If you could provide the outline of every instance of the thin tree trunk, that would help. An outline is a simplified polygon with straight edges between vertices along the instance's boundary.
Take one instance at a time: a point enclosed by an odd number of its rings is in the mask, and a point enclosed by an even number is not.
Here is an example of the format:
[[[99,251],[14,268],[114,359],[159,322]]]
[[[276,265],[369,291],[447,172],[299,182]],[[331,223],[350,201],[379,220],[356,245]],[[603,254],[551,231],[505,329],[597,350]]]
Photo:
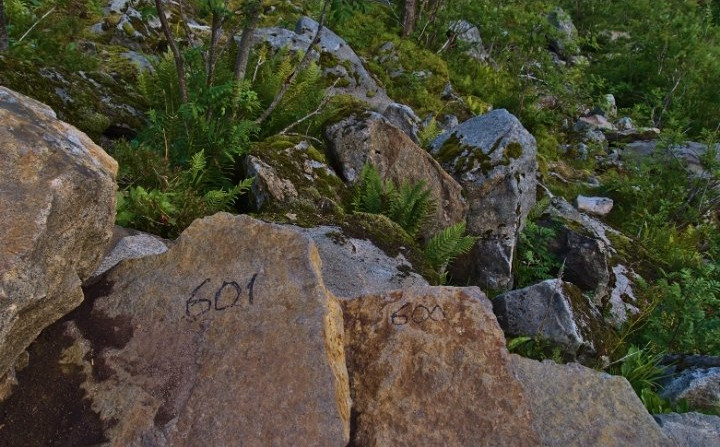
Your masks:
[[[252,40],[254,32],[259,22],[262,6],[262,0],[258,0],[253,3],[248,12],[250,16],[246,25],[243,30],[240,41],[238,45],[238,50],[235,63],[234,72],[234,78],[235,82],[241,82],[245,79],[248,61],[252,46]]]
[[[5,17],[4,0],[0,0],[0,52],[8,51],[9,45],[9,40],[8,36],[6,19]]]
[[[161,24],[162,29],[174,58],[178,79],[178,83],[180,91],[180,95],[181,103],[187,103],[188,99],[188,92],[185,74],[184,64],[184,60],[175,40],[167,20],[164,7],[161,0],[155,0],[155,5]]]
[[[272,113],[278,106],[299,73],[306,69],[311,60],[311,55],[312,48],[316,45],[320,38],[320,34],[324,26],[324,24],[331,0],[325,0],[323,6],[320,19],[318,23],[318,28],[314,37],[310,43],[302,59],[285,81],[269,106],[255,122],[258,125],[263,123]]]
[[[212,15],[211,36],[210,45],[208,50],[207,65],[207,69],[206,86],[211,87],[214,81],[216,68],[218,50],[217,49],[220,37],[222,26],[224,21],[219,12],[213,11]]]
[[[417,0],[404,0],[403,17],[403,36],[406,37],[414,32],[417,19],[416,15],[417,5]]]

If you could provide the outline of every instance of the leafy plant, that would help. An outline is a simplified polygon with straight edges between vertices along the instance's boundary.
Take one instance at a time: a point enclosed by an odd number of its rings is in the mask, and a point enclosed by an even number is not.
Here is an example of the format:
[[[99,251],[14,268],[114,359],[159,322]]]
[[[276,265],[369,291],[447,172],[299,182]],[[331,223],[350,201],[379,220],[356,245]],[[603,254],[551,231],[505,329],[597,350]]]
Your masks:
[[[427,221],[434,211],[435,205],[424,182],[413,184],[403,184],[398,187],[391,181],[383,182],[375,167],[367,163],[361,171],[359,179],[356,185],[352,203],[353,211],[379,214],[383,214],[400,225],[410,236],[415,236]]]
[[[460,255],[468,253],[476,243],[478,237],[466,235],[466,224],[462,222],[446,228],[435,235],[429,240],[425,247],[424,253],[431,265],[439,274],[442,279],[446,278],[446,269],[449,264]]]
[[[538,202],[529,214],[525,227],[519,237],[516,257],[515,280],[516,287],[520,288],[534,284],[543,280],[553,278],[561,267],[562,263],[549,249],[549,244],[557,235],[557,231],[552,227],[538,225],[537,221],[550,202],[547,198]]]

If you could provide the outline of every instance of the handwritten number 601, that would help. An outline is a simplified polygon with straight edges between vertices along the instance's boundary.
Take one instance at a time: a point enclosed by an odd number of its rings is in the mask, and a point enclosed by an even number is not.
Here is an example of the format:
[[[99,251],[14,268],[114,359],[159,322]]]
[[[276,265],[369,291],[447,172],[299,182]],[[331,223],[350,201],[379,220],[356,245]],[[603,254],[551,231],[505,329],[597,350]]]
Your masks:
[[[444,310],[438,305],[436,305],[431,309],[423,305],[418,305],[414,306],[410,303],[406,303],[391,315],[391,322],[395,325],[402,325],[406,324],[411,320],[418,324],[426,321],[429,319],[436,322],[441,321],[445,318]]]
[[[196,297],[199,292],[211,279],[207,278],[193,290],[190,296],[186,302],[186,316],[200,316],[210,311],[213,307],[217,311],[223,311],[237,305],[242,293],[242,288],[236,281],[224,281],[214,295],[214,300]],[[254,301],[254,286],[257,276],[256,272],[247,285],[248,293],[248,302],[252,305]],[[223,297],[232,296],[234,292],[234,298],[228,299]],[[192,310],[197,308],[199,305],[201,310]]]

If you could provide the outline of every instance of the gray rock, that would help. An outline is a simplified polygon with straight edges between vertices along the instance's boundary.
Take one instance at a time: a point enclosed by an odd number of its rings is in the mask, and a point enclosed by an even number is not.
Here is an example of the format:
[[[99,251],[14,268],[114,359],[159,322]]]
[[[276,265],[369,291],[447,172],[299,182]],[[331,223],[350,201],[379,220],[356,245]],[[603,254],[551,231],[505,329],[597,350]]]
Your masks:
[[[383,293],[388,291],[429,285],[423,277],[412,271],[413,267],[401,254],[394,258],[390,257],[368,240],[346,237],[340,228],[325,226],[310,228],[295,228],[300,232],[312,238],[316,245],[322,262],[322,272],[325,285],[339,299],[350,299],[363,295]]]
[[[641,140],[646,141],[656,139],[660,136],[660,130],[656,128],[643,127],[641,128],[632,128],[624,130],[619,130],[605,131],[605,136],[609,142],[618,143],[628,143]]]
[[[617,129],[621,131],[625,131],[630,130],[635,128],[635,127],[634,123],[630,117],[623,117],[619,119],[614,123],[614,124]]]
[[[520,336],[539,337],[549,341],[562,349],[563,353],[573,358],[579,357],[588,359],[597,352],[601,334],[593,333],[603,320],[601,316],[577,287],[558,279],[551,279],[523,289],[516,290],[500,295],[493,300],[493,309],[503,330],[510,336]]]
[[[596,130],[605,131],[611,131],[615,129],[614,125],[604,116],[599,114],[595,114],[593,115],[585,116],[578,118],[573,127],[573,131],[582,133],[589,130],[598,131]]]
[[[467,49],[464,53],[473,59],[482,62],[486,61],[489,56],[486,49],[484,48],[479,29],[474,25],[464,20],[457,20],[450,23],[448,31],[452,38],[456,39],[464,45]]]
[[[661,428],[664,434],[679,447],[720,447],[720,417],[712,415],[691,412],[689,413],[679,414],[675,413],[654,415],[655,419]]]
[[[611,212],[614,203],[612,199],[604,197],[589,197],[581,195],[578,195],[576,199],[577,206],[580,211],[603,217]]]
[[[383,114],[389,122],[403,131],[416,143],[420,144],[419,135],[421,124],[421,120],[415,113],[412,108],[406,105],[398,103],[392,103],[384,110]]]
[[[561,57],[566,59],[572,56],[576,56],[579,50],[578,43],[578,33],[569,14],[559,7],[557,7],[548,14],[548,20],[551,26],[555,29],[555,33],[550,37],[550,48]]]
[[[615,119],[617,116],[617,108],[616,101],[614,95],[610,94],[605,94],[601,101],[595,108],[593,112],[596,114],[602,115],[609,119]]]
[[[353,115],[327,128],[326,133],[334,157],[341,169],[342,175],[351,185],[357,181],[364,165],[368,163],[374,166],[383,179],[388,179],[398,184],[424,182],[437,206],[434,214],[421,233],[428,238],[440,230],[466,219],[467,206],[460,185],[424,150],[415,144],[404,132],[392,125],[381,115],[371,112],[360,116]]]
[[[518,119],[503,108],[465,121],[451,131],[439,136],[431,145],[431,151],[444,167],[462,186],[470,207],[467,220],[468,232],[481,237],[470,256],[458,260],[453,276],[461,280],[468,279],[470,283],[498,290],[508,290],[512,284],[512,266],[518,235],[524,226],[527,215],[535,203],[536,190],[537,152],[535,139],[522,125]]]
[[[614,280],[612,286],[607,304],[609,311],[606,320],[619,330],[628,320],[630,316],[635,316],[640,312],[639,308],[635,305],[636,299],[633,289],[634,282],[637,275],[623,265],[619,264],[612,267],[612,276]]]
[[[138,233],[120,237],[106,254],[101,263],[88,280],[91,281],[109,270],[119,263],[127,259],[135,259],[164,253],[168,248],[167,243],[155,236],[145,233]]]
[[[672,447],[673,445],[647,411],[625,378],[611,375],[575,364],[560,365],[548,360],[540,362],[512,354],[511,359],[515,375],[521,383],[534,415],[533,424],[541,438],[543,445],[551,447]]]
[[[380,112],[393,103],[385,91],[365,67],[362,61],[347,43],[327,27],[323,27],[320,36],[320,41],[313,52],[313,56],[316,60],[320,58],[320,54],[325,53],[340,61],[341,66],[324,68],[326,74],[343,75],[344,85],[331,88],[327,93],[331,95],[349,94],[367,102]],[[260,28],[255,31],[254,38],[256,42],[266,42],[276,50],[287,47],[291,51],[300,51],[305,52],[313,38],[318,26],[317,22],[307,17],[302,17],[297,23],[295,31],[282,28]]]
[[[678,375],[667,380],[660,394],[660,396],[673,402],[681,400],[687,400],[688,404],[691,409],[715,411],[720,411],[720,367],[714,367],[712,368],[694,368],[683,371]]]
[[[110,239],[115,213],[115,202],[117,163],[86,135],[67,123],[60,121],[49,107],[14,91],[0,87],[0,198],[0,320],[0,378],[13,365],[16,359],[43,329],[68,313],[83,301],[81,283],[90,276],[100,262],[106,245]]]
[[[298,192],[292,182],[287,179],[281,178],[273,167],[254,156],[248,156],[245,160],[245,171],[248,176],[255,178],[251,187],[252,202],[254,210],[261,210],[265,204],[274,202],[285,203],[295,200],[298,196]]]

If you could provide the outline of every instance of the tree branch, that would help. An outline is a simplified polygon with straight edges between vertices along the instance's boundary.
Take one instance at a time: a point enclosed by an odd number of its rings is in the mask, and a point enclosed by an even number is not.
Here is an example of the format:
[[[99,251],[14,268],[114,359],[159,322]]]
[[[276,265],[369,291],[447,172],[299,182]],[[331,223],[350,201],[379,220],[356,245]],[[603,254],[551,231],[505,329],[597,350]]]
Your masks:
[[[188,91],[185,77],[184,60],[182,55],[172,34],[172,32],[167,20],[164,7],[161,0],[155,0],[156,9],[161,23],[161,27],[165,36],[174,58],[178,80],[178,84],[180,91],[180,99],[183,104],[188,102]]]

